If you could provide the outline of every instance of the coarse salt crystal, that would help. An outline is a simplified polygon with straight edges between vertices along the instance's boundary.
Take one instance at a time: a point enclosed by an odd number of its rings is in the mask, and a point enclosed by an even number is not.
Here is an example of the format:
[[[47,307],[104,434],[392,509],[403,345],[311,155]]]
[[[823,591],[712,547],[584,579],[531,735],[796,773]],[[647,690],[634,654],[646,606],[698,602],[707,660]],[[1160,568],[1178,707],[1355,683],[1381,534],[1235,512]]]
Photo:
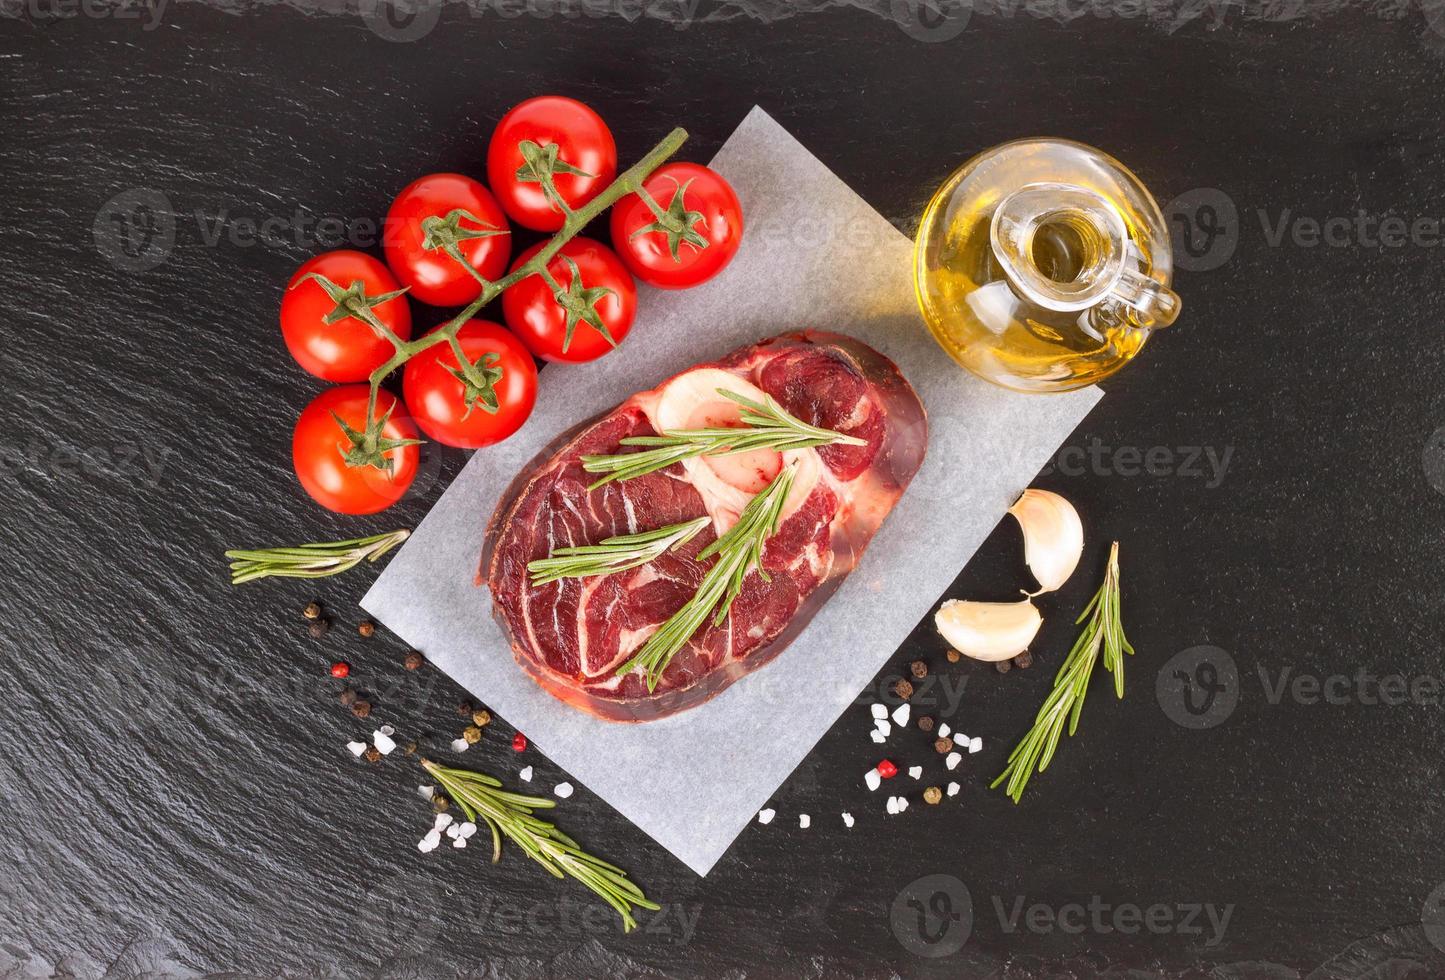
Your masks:
[[[766,808],[758,812],[757,818],[759,823],[763,825],[769,824],[774,818],[775,814],[775,810],[770,808]]]
[[[904,797],[900,796],[898,799],[898,812],[901,813],[906,810],[908,806],[908,800]]]
[[[887,718],[888,714],[886,706],[881,703],[874,703],[871,707],[872,717],[881,720]]]
[[[947,786],[947,795],[951,797],[957,795],[960,789],[960,785],[956,782],[949,782]]]
[[[981,737],[975,737],[970,740],[968,748],[970,754],[980,752],[983,746]]]
[[[886,737],[880,730],[875,730],[869,734],[873,742],[877,744],[882,744],[886,741]]]
[[[355,756],[359,757],[365,752],[367,747],[366,743],[357,741],[347,742],[347,749]]]
[[[949,724],[943,723],[937,727],[937,737],[940,738],[948,737],[951,730]]]
[[[565,799],[570,797],[573,793],[574,789],[572,785],[568,782],[563,782],[554,787],[554,793],[557,797]]]
[[[891,734],[892,726],[888,721],[883,720],[875,722],[875,730],[886,739]]]
[[[898,807],[898,797],[891,796],[887,798],[886,806],[886,810],[889,815],[895,815],[899,812]]]
[[[380,729],[381,733],[389,737],[395,735],[395,730],[393,726],[389,725],[383,725]]]
[[[392,738],[381,729],[373,733],[373,744],[382,755],[388,755],[395,749],[396,744]]]
[[[453,822],[453,817],[447,813],[439,813],[435,816],[433,829],[439,833]]]
[[[469,838],[477,832],[477,825],[469,821],[459,823],[458,828],[459,836],[463,838]]]
[[[911,713],[911,707],[907,702],[898,706],[894,711],[892,715],[893,722],[901,728],[907,726]]]
[[[923,766],[913,766],[908,769],[908,773],[910,777],[916,780],[920,778],[923,770]]]
[[[521,780],[530,782],[533,775],[533,767],[529,765],[521,770],[518,775]]]
[[[865,773],[865,783],[870,791],[875,791],[881,786],[881,776],[876,767]]]
[[[441,836],[439,830],[433,829],[426,834],[418,844],[418,849],[424,853],[427,853],[433,850],[439,845]]]
[[[854,819],[852,815],[846,811],[841,814],[844,823],[846,827],[851,828],[854,826]]]
[[[435,786],[422,785],[417,787],[417,793],[424,799],[432,799],[435,795]]]
[[[467,750],[470,744],[463,738],[459,738],[452,741],[451,748],[454,752],[463,752]]]
[[[947,769],[951,771],[958,765],[962,757],[959,752],[953,751],[946,756],[945,763]]]
[[[460,829],[458,825],[454,823],[446,828],[445,833],[448,838],[454,839],[458,836]]]
[[[799,814],[799,823],[800,829],[809,829],[811,821],[809,814]]]
[[[465,848],[467,845],[467,839],[459,836],[453,839],[452,846],[455,848]]]

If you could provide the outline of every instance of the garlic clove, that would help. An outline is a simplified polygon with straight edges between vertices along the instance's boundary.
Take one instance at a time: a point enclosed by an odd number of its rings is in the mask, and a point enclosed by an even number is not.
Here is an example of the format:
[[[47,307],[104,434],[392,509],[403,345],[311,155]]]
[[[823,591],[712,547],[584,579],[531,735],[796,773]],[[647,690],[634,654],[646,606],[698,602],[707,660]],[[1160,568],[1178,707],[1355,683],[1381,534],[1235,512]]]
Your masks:
[[[1012,659],[1029,646],[1042,624],[1042,616],[1028,598],[1017,602],[946,601],[935,615],[935,626],[947,642],[962,654],[981,661],[994,662]]]
[[[1026,490],[1007,512],[1017,519],[1023,532],[1025,548],[1025,560],[1043,592],[1055,591],[1065,583],[1078,565],[1083,547],[1083,529],[1078,513],[1066,499],[1056,493],[1031,488]]]

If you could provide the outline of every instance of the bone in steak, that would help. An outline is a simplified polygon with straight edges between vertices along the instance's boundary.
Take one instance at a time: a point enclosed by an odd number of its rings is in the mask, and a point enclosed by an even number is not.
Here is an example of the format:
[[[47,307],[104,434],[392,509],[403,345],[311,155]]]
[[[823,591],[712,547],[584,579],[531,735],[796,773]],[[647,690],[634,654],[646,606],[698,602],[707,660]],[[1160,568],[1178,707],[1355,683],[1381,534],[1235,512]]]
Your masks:
[[[806,332],[775,337],[690,369],[562,435],[518,476],[499,503],[489,526],[481,569],[518,662],[553,696],[609,720],[645,721],[694,707],[779,655],[848,574],[922,462],[927,442],[926,414],[916,394],[889,359],[854,339],[834,333]],[[672,659],[652,693],[639,670],[620,677],[615,674],[657,628],[692,597],[708,566],[694,556],[735,522],[744,505],[789,461],[798,468],[778,532],[767,541],[762,558],[769,580],[752,571],[722,624],[706,623]],[[866,441],[864,446],[838,444],[780,454],[770,451],[688,460],[657,472],[588,489],[599,477],[584,471],[579,456],[634,451],[619,440],[669,430],[736,424],[738,405],[716,393],[721,386],[760,402],[765,391],[797,418]],[[608,576],[564,579],[533,588],[526,565],[560,547],[584,545],[706,515],[714,521],[682,548],[641,567]]]

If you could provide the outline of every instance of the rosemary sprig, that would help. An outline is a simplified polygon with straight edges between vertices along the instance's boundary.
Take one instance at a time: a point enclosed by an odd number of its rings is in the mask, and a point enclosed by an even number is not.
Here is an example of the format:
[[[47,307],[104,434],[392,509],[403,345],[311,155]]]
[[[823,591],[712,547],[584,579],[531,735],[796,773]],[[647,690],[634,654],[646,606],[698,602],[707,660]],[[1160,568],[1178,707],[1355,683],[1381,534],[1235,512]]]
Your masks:
[[[789,463],[770,484],[747,504],[735,525],[697,554],[700,562],[716,554],[719,558],[706,573],[695,595],[666,621],[644,644],[637,654],[616,672],[620,676],[640,667],[645,670],[649,691],[654,690],[671,659],[712,614],[714,624],[720,624],[726,617],[748,573],[756,567],[765,582],[770,578],[761,568],[761,556],[766,540],[778,530],[782,511],[795,477],[796,465]]]
[[[314,543],[293,547],[283,547],[254,550],[227,550],[224,555],[231,560],[232,585],[271,576],[309,578],[320,578],[348,570],[364,560],[375,561],[408,537],[411,532],[404,529],[373,536],[336,542]]]
[[[629,880],[625,871],[582,850],[578,843],[551,824],[535,817],[532,811],[552,808],[556,803],[550,799],[502,791],[500,781],[485,774],[447,767],[425,760],[421,763],[472,822],[485,821],[493,835],[493,863],[500,861],[502,837],[507,837],[557,878],[572,877],[596,893],[619,913],[625,932],[637,926],[631,913],[634,906],[654,910],[661,908],[646,898],[641,889]]]
[[[1123,698],[1123,653],[1135,653],[1123,631],[1121,617],[1118,543],[1114,542],[1110,553],[1104,582],[1076,622],[1088,621],[1055,677],[1054,687],[1036,716],[1033,726],[1011,753],[1005,770],[989,786],[994,788],[1007,779],[1006,794],[1018,803],[1036,765],[1041,774],[1053,758],[1067,719],[1069,736],[1075,734],[1092,672],[1102,649],[1104,666],[1113,676],[1116,697]]]
[[[765,449],[781,452],[834,444],[865,446],[864,440],[808,424],[790,414],[772,396],[764,395],[765,403],[760,403],[724,388],[717,388],[717,393],[741,406],[740,420],[744,427],[730,428],[725,427],[669,431],[656,436],[635,436],[622,439],[621,445],[650,447],[638,452],[610,455],[585,455],[581,457],[585,472],[608,474],[588,487],[593,489],[615,480],[626,480],[659,470],[685,459],[703,455],[723,456]]]
[[[654,530],[607,538],[594,545],[564,547],[554,550],[548,558],[531,561],[528,565],[533,588],[564,578],[607,575],[644,565],[689,541],[711,521],[711,517],[703,516],[690,521],[663,526]]]

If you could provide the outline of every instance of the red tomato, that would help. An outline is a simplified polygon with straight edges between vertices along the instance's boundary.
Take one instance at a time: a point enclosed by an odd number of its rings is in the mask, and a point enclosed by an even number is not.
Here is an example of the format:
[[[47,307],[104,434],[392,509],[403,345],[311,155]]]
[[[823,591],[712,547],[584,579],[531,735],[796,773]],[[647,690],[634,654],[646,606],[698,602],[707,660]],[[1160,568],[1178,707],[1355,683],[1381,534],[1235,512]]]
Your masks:
[[[378,320],[402,340],[411,339],[412,323],[408,301],[401,295],[373,305],[375,299],[397,291],[401,287],[384,264],[371,256],[347,249],[320,254],[304,263],[291,278],[280,307],[280,323],[286,345],[297,362],[308,372],[330,382],[352,382],[364,380],[394,353],[393,345],[371,326],[353,314],[327,324],[326,317],[343,306],[315,279],[304,279],[311,274],[322,276],[344,293],[343,302],[364,302]]]
[[[591,361],[608,352],[628,335],[636,313],[636,288],[630,274],[614,252],[594,240],[579,236],[566,243],[548,264],[547,269],[575,306],[571,313],[558,303],[547,283],[538,275],[527,276],[503,293],[502,305],[506,323],[534,354],[546,360],[576,363]],[[519,256],[513,269],[527,261],[546,243],[540,243]],[[588,312],[599,321],[612,338],[612,342],[586,318]],[[574,283],[570,261],[575,264],[580,282]],[[569,320],[573,330],[568,338]]]
[[[401,498],[415,477],[420,457],[415,444],[387,448],[383,457],[391,462],[390,471],[371,465],[350,465],[345,457],[354,446],[333,415],[360,434],[365,431],[369,386],[347,385],[328,389],[316,397],[301,413],[293,434],[293,463],[299,481],[310,496],[327,509],[348,514],[367,514],[383,510]],[[393,412],[380,433],[384,442],[418,438],[416,429],[407,418],[394,415],[399,400],[385,389],[377,394],[377,415]]]
[[[493,281],[503,275],[511,249],[510,229],[501,208],[482,184],[461,174],[440,173],[422,177],[403,189],[392,204],[385,219],[384,248],[387,262],[415,299],[437,306],[465,306],[479,297],[482,286],[443,246],[449,241],[483,277]],[[501,232],[480,237],[466,237],[479,232]]]
[[[708,280],[721,271],[736,254],[742,239],[743,221],[740,203],[731,186],[715,171],[694,163],[669,163],[657,169],[642,186],[666,214],[661,220],[636,193],[625,197],[612,208],[610,223],[612,243],[632,274],[643,282],[662,288],[686,288]]]
[[[605,189],[617,175],[616,145],[608,127],[594,111],[581,102],[561,96],[543,96],[524,101],[508,112],[499,123],[488,146],[487,163],[488,181],[509,216],[520,225],[543,232],[561,229],[564,217],[560,209],[547,197],[539,173],[550,169],[558,195],[574,210]],[[537,159],[529,164],[521,144],[527,140],[536,146]]]
[[[530,415],[536,400],[537,371],[533,358],[520,341],[498,324],[472,319],[459,329],[457,339],[466,358],[481,369],[491,383],[494,408],[489,411],[485,396],[475,392],[469,401],[465,382],[453,373],[461,367],[450,344],[439,343],[422,351],[406,363],[404,371],[404,398],[417,424],[426,435],[446,445],[473,449],[497,443],[517,431]]]

